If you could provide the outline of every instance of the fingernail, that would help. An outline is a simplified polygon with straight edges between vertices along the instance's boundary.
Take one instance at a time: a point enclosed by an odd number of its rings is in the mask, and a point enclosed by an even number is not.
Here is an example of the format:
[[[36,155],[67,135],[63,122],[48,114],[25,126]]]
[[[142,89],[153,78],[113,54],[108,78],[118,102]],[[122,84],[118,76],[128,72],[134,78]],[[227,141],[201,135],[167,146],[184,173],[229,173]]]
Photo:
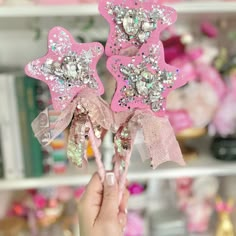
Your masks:
[[[126,207],[125,212],[126,216],[128,213],[128,209]]]
[[[115,177],[114,173],[110,172],[108,173],[106,173],[106,181],[107,185],[112,186],[116,185],[115,184]]]

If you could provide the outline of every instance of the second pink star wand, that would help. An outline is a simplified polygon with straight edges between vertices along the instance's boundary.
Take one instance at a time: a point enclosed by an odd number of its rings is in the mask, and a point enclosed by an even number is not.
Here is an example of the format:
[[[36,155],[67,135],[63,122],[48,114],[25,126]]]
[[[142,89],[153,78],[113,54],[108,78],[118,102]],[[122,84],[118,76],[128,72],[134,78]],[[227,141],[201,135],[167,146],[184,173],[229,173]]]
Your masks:
[[[157,43],[153,40],[148,44],[143,45],[135,57],[113,56],[108,59],[107,67],[117,81],[117,87],[112,102],[111,107],[118,117],[120,112],[126,112],[126,119],[120,120],[117,126],[119,129],[116,134],[114,139],[116,153],[115,156],[115,171],[120,181],[121,193],[125,185],[125,181],[128,170],[131,155],[137,132],[141,132],[143,136],[143,141],[145,145],[141,149],[143,159],[150,159],[152,168],[155,168],[162,163],[168,161],[173,161],[183,165],[184,163],[180,149],[173,130],[165,113],[166,101],[167,96],[172,90],[184,85],[187,81],[183,79],[178,69],[166,64],[164,58],[163,47],[161,42]],[[120,176],[120,169],[122,165],[125,171]]]

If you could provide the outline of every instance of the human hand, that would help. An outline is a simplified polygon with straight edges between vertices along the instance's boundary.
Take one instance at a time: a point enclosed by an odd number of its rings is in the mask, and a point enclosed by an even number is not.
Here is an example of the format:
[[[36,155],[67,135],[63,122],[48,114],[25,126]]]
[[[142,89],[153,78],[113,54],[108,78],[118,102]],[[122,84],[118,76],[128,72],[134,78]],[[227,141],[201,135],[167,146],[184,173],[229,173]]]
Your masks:
[[[127,220],[127,204],[129,196],[129,193],[127,189],[125,189],[121,203],[119,205],[119,191],[117,182],[114,173],[108,172],[103,185],[97,172],[92,178],[87,186],[86,190],[81,199],[79,203],[79,212],[80,232],[80,236],[121,236],[123,235]]]

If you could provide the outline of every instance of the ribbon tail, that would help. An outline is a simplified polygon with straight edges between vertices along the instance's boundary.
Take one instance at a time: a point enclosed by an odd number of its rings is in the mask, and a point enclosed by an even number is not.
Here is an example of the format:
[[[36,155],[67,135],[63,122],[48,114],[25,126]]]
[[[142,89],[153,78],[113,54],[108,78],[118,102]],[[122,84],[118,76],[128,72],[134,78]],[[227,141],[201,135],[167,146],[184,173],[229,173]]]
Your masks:
[[[52,106],[50,106],[40,113],[32,123],[31,125],[36,138],[37,138],[41,145],[46,146],[48,145],[59,135],[68,127],[72,119],[76,106],[76,102],[72,102],[64,111],[60,112],[56,111],[52,109]]]
[[[82,119],[76,117],[77,114],[75,112],[75,117],[73,118],[69,133],[67,149],[67,156],[70,161],[77,166],[80,167],[87,164],[86,154],[87,146],[87,141],[85,137],[86,133],[86,120]]]
[[[115,142],[115,148],[116,152],[115,161],[116,161],[115,165],[115,169],[116,175],[120,176],[119,177],[119,202],[121,202],[126,183],[126,180],[130,163],[134,142],[135,136],[136,136],[137,128],[132,122],[128,121],[128,123],[124,124],[118,131],[116,135],[114,140]],[[122,172],[119,170],[122,169]]]
[[[155,169],[161,164],[165,162],[171,161],[176,163],[180,165],[185,165],[181,151],[178,143],[176,139],[174,131],[167,117],[155,117],[150,115],[146,116],[144,115],[140,122],[142,127],[144,138],[144,142],[147,149],[147,153],[149,158],[151,159],[151,163],[154,169]]]

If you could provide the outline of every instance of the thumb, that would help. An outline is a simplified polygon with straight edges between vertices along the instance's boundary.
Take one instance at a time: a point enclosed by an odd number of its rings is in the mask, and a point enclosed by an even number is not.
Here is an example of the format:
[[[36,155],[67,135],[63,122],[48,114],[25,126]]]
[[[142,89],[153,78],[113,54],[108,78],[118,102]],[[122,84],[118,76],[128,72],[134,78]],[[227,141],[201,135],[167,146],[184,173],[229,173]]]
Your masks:
[[[118,199],[118,186],[116,178],[114,173],[112,172],[107,172],[106,175],[104,183],[103,199],[102,204],[100,211],[99,217],[100,217],[103,219],[112,219],[117,218],[119,208]]]

